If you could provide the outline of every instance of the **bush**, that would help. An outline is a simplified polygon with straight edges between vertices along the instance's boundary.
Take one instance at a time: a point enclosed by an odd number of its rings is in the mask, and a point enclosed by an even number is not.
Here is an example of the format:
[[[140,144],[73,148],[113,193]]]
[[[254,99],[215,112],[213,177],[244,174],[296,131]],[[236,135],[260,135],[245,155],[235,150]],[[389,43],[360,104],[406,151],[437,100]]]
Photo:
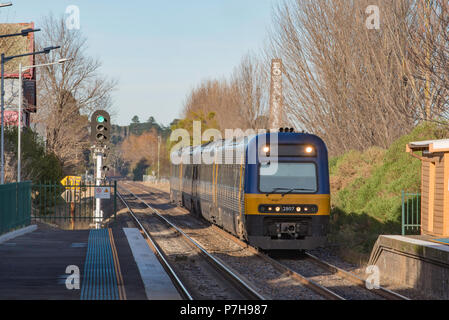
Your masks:
[[[30,180],[34,182],[49,181],[60,181],[63,177],[63,172],[61,164],[56,155],[46,152],[45,148],[45,144],[42,138],[35,132],[25,127],[22,133],[22,166],[21,170],[22,176],[22,180]],[[5,130],[5,151],[12,155],[10,162],[8,165],[9,170],[16,172],[17,164],[17,142],[18,140],[16,127],[10,127]]]
[[[330,159],[330,166],[332,197],[332,210],[331,240],[344,247],[350,246],[359,251],[368,253],[379,234],[399,234],[401,230],[401,191],[419,192],[421,182],[421,164],[419,160],[412,157],[406,153],[406,144],[415,141],[441,139],[449,137],[447,130],[437,124],[423,124],[414,129],[411,133],[402,137],[393,143],[388,150],[377,148],[370,148],[364,152],[352,151],[341,156]]]

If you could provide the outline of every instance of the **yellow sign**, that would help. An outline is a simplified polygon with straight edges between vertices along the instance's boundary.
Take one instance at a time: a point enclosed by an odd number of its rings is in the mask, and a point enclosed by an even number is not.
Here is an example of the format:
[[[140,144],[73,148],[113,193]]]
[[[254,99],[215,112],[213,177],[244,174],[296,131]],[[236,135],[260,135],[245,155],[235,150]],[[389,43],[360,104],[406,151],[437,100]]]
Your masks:
[[[81,188],[79,187],[81,184],[82,178],[78,176],[66,176],[65,178],[61,180],[61,184],[67,187],[66,188],[66,189],[71,190],[75,190]]]

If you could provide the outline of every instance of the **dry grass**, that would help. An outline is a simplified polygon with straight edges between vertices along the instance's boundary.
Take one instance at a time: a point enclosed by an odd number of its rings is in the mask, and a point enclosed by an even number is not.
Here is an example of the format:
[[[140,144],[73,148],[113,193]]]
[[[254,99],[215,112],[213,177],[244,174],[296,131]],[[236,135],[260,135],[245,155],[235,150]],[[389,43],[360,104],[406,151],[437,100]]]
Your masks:
[[[372,174],[374,169],[381,164],[385,156],[386,150],[377,147],[373,147],[363,152],[353,151],[348,153],[341,157],[337,158],[335,168],[331,168],[332,172],[330,177],[331,193],[334,194],[345,188],[357,179],[368,179]]]

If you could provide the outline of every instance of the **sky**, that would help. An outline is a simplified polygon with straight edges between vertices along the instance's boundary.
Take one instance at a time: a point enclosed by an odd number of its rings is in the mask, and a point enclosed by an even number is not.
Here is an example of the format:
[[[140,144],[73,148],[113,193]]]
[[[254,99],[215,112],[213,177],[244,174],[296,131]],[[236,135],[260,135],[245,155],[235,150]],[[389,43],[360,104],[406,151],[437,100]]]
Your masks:
[[[12,2],[14,6],[0,9],[0,19],[4,22],[35,22],[35,27],[39,29],[39,22],[45,16],[51,13],[57,16],[64,15],[68,6],[73,5],[79,7],[81,32],[87,37],[88,45],[87,54],[102,61],[101,73],[118,81],[117,90],[113,93],[114,107],[113,122],[122,125],[127,125],[135,114],[144,122],[152,115],[160,123],[167,125],[174,119],[180,116],[184,101],[191,89],[204,79],[228,76],[246,53],[260,51],[266,39],[271,20],[272,7],[278,0],[130,0],[126,1],[112,0],[5,0],[0,2]]]

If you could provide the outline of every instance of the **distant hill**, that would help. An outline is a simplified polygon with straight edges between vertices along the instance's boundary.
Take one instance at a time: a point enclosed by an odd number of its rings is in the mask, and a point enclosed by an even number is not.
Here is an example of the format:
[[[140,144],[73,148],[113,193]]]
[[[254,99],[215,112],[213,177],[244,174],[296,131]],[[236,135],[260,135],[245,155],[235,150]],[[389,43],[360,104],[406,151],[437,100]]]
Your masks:
[[[155,131],[165,140],[170,134],[170,126],[166,127],[156,122],[155,118],[151,116],[146,122],[141,122],[137,116],[134,116],[132,119],[130,124],[126,126],[112,125],[112,131],[111,142],[115,145],[119,144],[130,135],[134,135],[139,136],[146,132]]]

